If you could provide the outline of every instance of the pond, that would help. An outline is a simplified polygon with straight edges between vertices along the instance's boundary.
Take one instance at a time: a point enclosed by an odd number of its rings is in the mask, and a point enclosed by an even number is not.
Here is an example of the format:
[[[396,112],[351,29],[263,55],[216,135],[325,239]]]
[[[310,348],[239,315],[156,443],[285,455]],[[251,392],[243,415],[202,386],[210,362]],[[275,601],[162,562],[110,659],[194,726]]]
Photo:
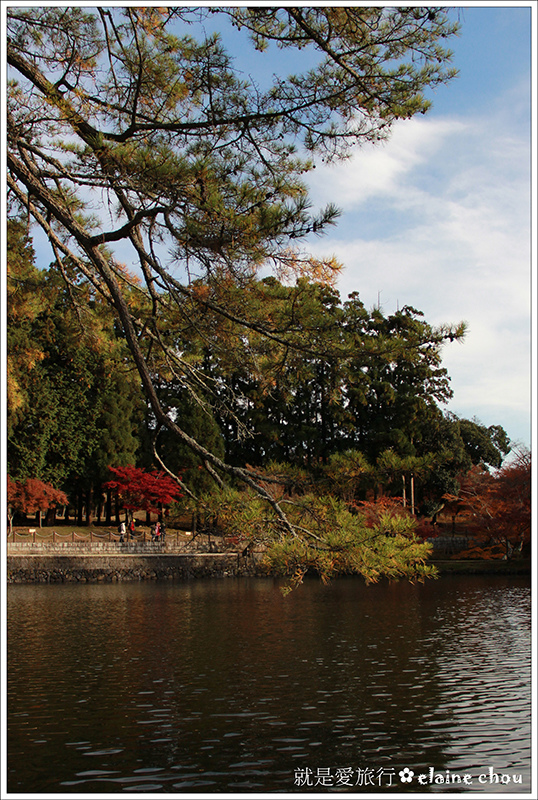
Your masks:
[[[491,576],[446,576],[422,585],[384,582],[367,588],[359,578],[341,578],[326,586],[313,579],[285,598],[277,580],[253,578],[111,584],[11,585],[8,590],[8,792],[75,794],[340,792],[367,793],[475,791],[483,794],[530,792],[530,584],[526,578]]]

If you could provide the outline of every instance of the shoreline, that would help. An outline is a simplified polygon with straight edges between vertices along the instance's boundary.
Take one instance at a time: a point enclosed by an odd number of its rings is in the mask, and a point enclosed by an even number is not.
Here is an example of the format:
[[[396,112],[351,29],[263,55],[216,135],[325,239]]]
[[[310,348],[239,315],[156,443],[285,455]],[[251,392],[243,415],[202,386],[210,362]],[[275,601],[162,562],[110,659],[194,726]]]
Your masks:
[[[187,580],[208,577],[225,577],[256,576],[264,574],[259,567],[259,560],[250,555],[245,557],[238,552],[214,553],[176,553],[170,554],[158,553],[142,554],[137,552],[64,554],[49,552],[45,554],[19,554],[7,556],[7,584],[36,583],[87,583],[156,580]]]
[[[432,559],[429,563],[437,567],[440,575],[451,574],[494,574],[517,575],[531,575],[532,571],[531,559],[499,560],[501,559],[470,559],[436,560]]]
[[[90,583],[153,580],[189,580],[207,577],[267,577],[272,575],[261,564],[263,554],[253,553],[245,554],[239,551],[182,553],[162,552],[102,552],[68,553],[58,548],[55,552],[7,553],[7,584],[58,583]],[[531,575],[531,561],[522,558],[511,561],[493,560],[433,560],[428,562],[437,567],[440,576],[455,574],[491,574],[520,576]]]

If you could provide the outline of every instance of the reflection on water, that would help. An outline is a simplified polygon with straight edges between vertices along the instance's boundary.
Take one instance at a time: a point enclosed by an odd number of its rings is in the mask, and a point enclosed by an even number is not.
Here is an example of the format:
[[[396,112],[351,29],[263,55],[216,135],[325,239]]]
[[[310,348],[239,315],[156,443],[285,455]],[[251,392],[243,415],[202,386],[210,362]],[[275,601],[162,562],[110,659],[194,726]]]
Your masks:
[[[365,587],[358,579],[340,579],[325,587],[313,580],[286,598],[272,579],[211,580],[181,583],[10,586],[8,594],[8,791],[30,793],[201,792],[440,791],[454,788],[429,782],[417,788],[418,775],[472,774],[472,788],[485,793],[529,791],[530,735],[530,589],[525,579],[478,576],[448,576],[420,587],[401,583]],[[489,775],[490,766],[497,775],[522,776],[519,784],[478,783],[478,775]],[[406,767],[415,774],[405,785],[398,773]]]

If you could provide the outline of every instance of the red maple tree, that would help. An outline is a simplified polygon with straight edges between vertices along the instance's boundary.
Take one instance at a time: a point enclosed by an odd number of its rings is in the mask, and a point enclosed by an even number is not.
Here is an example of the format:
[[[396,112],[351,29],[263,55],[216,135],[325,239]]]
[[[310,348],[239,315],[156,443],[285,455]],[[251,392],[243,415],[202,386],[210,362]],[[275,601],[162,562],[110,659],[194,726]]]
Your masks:
[[[161,471],[155,470],[148,472],[143,469],[132,466],[125,466],[121,467],[108,467],[114,477],[104,484],[104,488],[116,491],[124,509],[129,512],[140,510],[162,514],[162,509],[183,496],[178,483]]]
[[[42,512],[57,506],[67,505],[68,501],[67,495],[53,486],[35,478],[28,478],[23,481],[13,481],[8,474],[7,479],[7,503],[10,534],[12,530],[13,516],[18,512],[26,514],[39,513],[38,521],[41,528],[42,522]]]
[[[476,540],[476,546],[467,554],[483,557],[498,557],[509,558],[514,552],[521,552],[524,546],[530,542],[531,526],[531,457],[529,452],[523,450],[516,453],[514,458],[495,473],[475,467],[462,480],[459,496],[446,495],[446,508],[452,512],[453,518],[461,516],[467,528]]]

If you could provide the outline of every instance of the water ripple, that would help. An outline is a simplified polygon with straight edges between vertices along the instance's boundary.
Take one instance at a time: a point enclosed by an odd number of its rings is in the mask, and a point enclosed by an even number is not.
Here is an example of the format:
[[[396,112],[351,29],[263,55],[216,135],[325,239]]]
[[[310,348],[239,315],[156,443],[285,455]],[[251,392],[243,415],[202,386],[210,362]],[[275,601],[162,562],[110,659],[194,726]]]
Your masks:
[[[477,578],[443,580],[421,587],[387,584],[366,588],[357,581],[336,581],[326,588],[313,582],[284,600],[273,581],[199,582],[192,584],[86,586],[10,587],[8,675],[9,790],[25,794],[48,791],[217,792],[294,791],[294,770],[324,768],[428,769],[513,770],[524,772],[527,786],[530,755],[530,593],[525,581]]]

